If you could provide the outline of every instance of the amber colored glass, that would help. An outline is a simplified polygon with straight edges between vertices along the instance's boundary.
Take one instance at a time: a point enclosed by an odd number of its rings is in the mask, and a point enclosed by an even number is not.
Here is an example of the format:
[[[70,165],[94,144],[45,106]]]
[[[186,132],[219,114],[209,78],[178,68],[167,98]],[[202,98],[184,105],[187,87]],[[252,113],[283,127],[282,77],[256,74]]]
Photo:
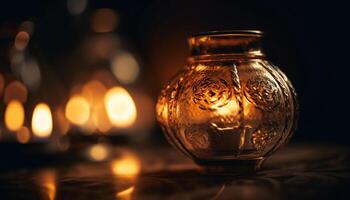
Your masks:
[[[258,169],[266,157],[288,142],[294,132],[296,125],[298,107],[295,90],[283,72],[266,59],[260,45],[263,35],[261,31],[249,30],[242,30],[238,31],[217,31],[199,34],[188,39],[191,53],[184,69],[177,74],[162,90],[156,106],[157,118],[168,140],[172,145],[199,164],[209,169],[235,170],[240,169]]]

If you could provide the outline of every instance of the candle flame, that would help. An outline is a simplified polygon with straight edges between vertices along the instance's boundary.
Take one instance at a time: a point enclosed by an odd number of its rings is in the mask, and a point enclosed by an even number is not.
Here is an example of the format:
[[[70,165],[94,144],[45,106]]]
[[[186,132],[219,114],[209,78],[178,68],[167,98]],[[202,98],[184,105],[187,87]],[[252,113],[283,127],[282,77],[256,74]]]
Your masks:
[[[113,125],[117,127],[125,128],[131,126],[136,120],[137,115],[135,103],[130,95],[124,88],[120,87],[112,87],[106,94],[104,99],[107,113],[108,117]]]
[[[13,101],[10,101],[6,108],[5,113],[5,124],[7,128],[11,131],[15,131],[19,130],[22,126],[24,121],[25,116],[24,113],[24,109],[22,103],[16,100],[11,100]]]
[[[38,103],[33,112],[32,121],[32,130],[34,135],[42,138],[50,136],[51,132],[52,132],[53,124],[51,111],[48,105],[44,103]]]

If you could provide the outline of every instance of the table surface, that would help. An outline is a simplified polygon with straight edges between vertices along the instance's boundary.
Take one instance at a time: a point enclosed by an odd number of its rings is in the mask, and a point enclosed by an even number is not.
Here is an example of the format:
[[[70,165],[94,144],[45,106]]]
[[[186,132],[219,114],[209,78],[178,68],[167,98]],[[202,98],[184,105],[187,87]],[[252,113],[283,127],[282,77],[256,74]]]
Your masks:
[[[136,176],[119,176],[112,172],[112,161],[98,162],[90,162],[82,161],[45,167],[23,168],[4,170],[0,172],[0,199],[46,199],[51,200],[56,199],[73,200],[96,199],[100,200],[109,199],[228,199],[350,199],[350,193],[348,188],[350,181],[350,148],[341,145],[292,144],[277,152],[268,159],[261,170],[252,175],[237,174],[225,175],[210,175],[206,174],[190,161],[170,147],[136,148],[131,149],[118,147],[111,150],[115,152],[126,152],[141,161],[141,172]],[[114,161],[119,160],[117,156]]]

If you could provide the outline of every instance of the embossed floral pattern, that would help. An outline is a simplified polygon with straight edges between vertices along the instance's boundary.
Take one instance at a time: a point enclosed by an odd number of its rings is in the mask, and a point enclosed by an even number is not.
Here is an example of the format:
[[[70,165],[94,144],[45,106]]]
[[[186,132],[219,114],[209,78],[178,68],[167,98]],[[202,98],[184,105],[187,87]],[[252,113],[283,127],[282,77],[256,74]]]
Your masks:
[[[209,77],[202,77],[204,78],[200,79],[194,83],[192,88],[193,92],[193,102],[199,105],[200,108],[206,110],[214,110],[218,108],[226,105],[229,101],[232,95],[232,92],[226,80],[222,79],[218,77],[217,78]]]
[[[191,129],[187,129],[189,130],[185,130],[185,136],[187,140],[193,147],[193,148],[198,149],[206,149],[209,145],[209,139],[207,134],[199,131],[197,130]]]
[[[252,136],[251,141],[255,149],[259,151],[262,151],[271,144],[275,142],[277,138],[278,134],[278,124],[274,123],[266,123],[264,124],[263,124],[257,129],[253,132]]]
[[[271,110],[278,106],[280,100],[279,96],[278,89],[275,83],[269,79],[265,77],[255,77],[248,80],[245,87],[244,93],[249,102],[253,103],[255,105],[259,108],[265,110]]]

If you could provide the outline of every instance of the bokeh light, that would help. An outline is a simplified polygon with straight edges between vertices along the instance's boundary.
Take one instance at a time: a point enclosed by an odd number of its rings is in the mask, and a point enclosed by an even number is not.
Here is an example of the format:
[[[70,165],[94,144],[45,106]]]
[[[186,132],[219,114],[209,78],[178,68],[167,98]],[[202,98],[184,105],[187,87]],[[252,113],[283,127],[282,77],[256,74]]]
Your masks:
[[[16,136],[18,142],[23,144],[28,143],[28,142],[30,139],[31,135],[30,134],[30,130],[26,127],[25,126],[21,127],[18,131],[17,129]]]
[[[34,109],[32,117],[32,124],[31,122],[32,127],[32,131],[35,136],[42,138],[48,137],[51,135],[53,127],[52,114],[50,109],[48,105],[44,103],[38,103]]]
[[[29,58],[23,63],[20,69],[20,75],[23,82],[27,85],[30,90],[35,90],[39,87],[41,80],[41,74],[39,66],[37,62],[33,58]]]
[[[77,96],[73,96],[68,102],[65,109],[65,115],[68,120],[72,123],[77,125],[81,125],[87,122],[90,116],[90,106],[88,102],[84,97],[76,95]]]
[[[139,65],[137,61],[132,54],[131,54],[127,52],[123,52],[118,54],[113,58],[111,68],[112,66],[112,71],[116,77],[121,83],[125,84],[129,84],[135,81],[137,78],[139,74],[140,68],[139,70]]]
[[[93,145],[89,150],[89,154],[92,160],[97,161],[101,161],[105,160],[108,156],[109,152],[106,146],[101,144],[95,144],[97,145]]]
[[[140,170],[141,170],[141,166],[140,162],[137,158],[132,155],[126,155],[118,159],[114,160],[111,165],[113,174],[117,175],[115,176],[134,177],[139,174]]]
[[[137,116],[135,103],[130,95],[124,88],[120,87],[114,87],[107,91],[105,98],[104,99],[107,112],[109,118],[111,122],[114,126],[123,128],[131,126],[135,121]]]
[[[8,103],[8,104],[5,111],[5,124],[8,130],[12,131],[16,131],[20,129],[24,123],[25,115],[23,106],[21,102],[17,100],[13,100]]]
[[[15,45],[16,50],[21,51],[23,51],[27,46],[29,42],[30,38],[30,37],[28,33],[24,31],[21,31],[16,35],[15,40],[14,47]]]

